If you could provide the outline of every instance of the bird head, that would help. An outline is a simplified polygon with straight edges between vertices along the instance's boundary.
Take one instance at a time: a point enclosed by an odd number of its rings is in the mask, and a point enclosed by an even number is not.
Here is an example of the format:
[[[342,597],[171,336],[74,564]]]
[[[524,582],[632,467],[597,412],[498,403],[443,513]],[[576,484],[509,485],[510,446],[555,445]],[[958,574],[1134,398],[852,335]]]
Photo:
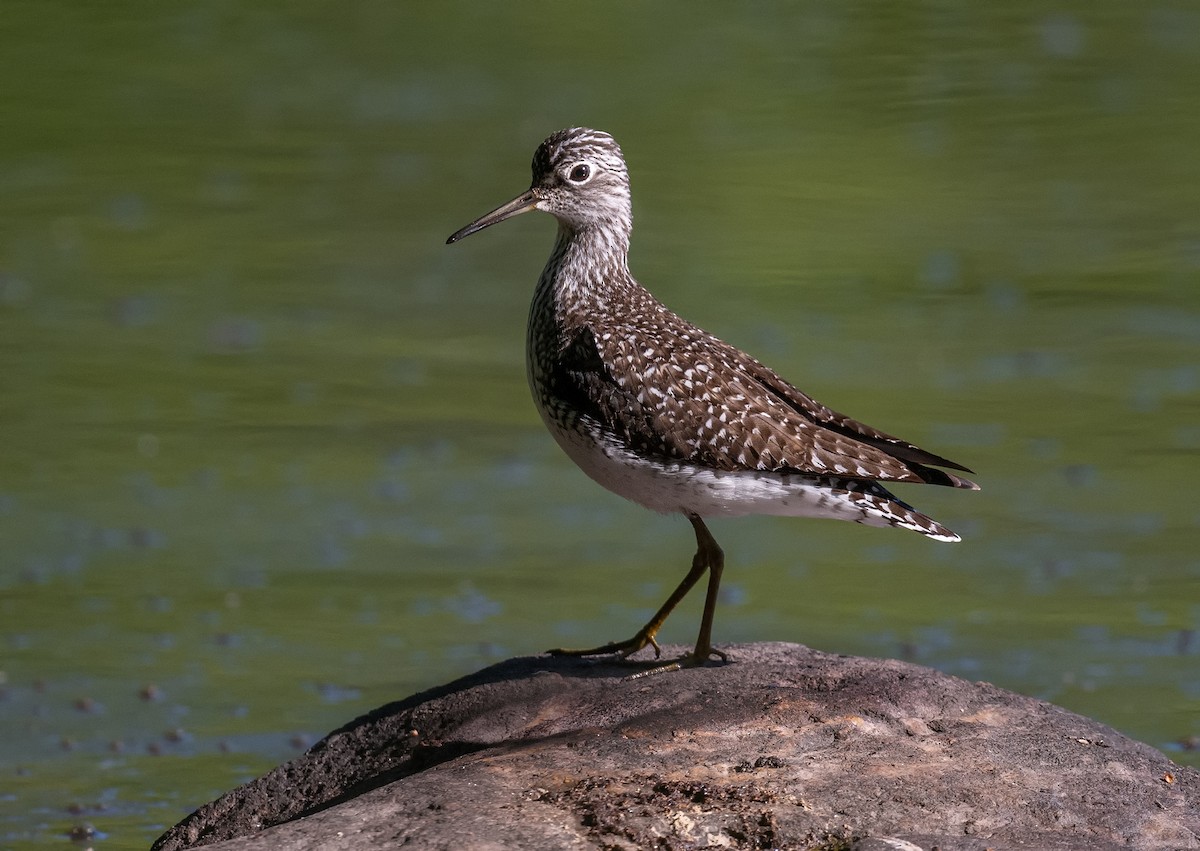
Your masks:
[[[452,243],[492,225],[530,210],[537,209],[553,214],[563,228],[577,233],[592,229],[614,231],[628,235],[632,222],[628,171],[620,148],[612,136],[604,132],[586,128],[569,128],[552,134],[540,144],[533,157],[531,186],[526,192],[475,220],[448,238],[447,243]]]

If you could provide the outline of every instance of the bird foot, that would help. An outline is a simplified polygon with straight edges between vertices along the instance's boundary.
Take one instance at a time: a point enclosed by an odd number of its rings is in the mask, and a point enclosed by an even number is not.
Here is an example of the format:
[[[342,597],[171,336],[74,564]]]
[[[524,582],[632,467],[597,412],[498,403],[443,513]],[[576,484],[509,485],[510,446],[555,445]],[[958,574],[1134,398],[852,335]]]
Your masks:
[[[705,651],[694,650],[676,660],[630,675],[627,679],[638,679],[693,667],[704,667],[716,657],[723,664],[728,662],[728,656],[723,652],[710,647]]]
[[[661,658],[661,649],[653,635],[644,635],[639,633],[630,639],[622,642],[615,642],[587,650],[557,649],[547,651],[550,655],[579,657],[617,654],[623,661],[648,645],[653,646],[655,653],[655,659]],[[632,674],[626,679],[637,679],[659,674],[690,668],[707,666],[714,659],[727,664],[728,658],[725,653],[709,646],[706,650],[697,649],[677,659]]]
[[[589,649],[564,649],[560,648],[547,651],[550,655],[581,657],[616,654],[622,659],[626,659],[649,645],[653,647],[656,659],[661,657],[661,649],[656,640],[654,632],[642,630],[628,640],[612,643]]]

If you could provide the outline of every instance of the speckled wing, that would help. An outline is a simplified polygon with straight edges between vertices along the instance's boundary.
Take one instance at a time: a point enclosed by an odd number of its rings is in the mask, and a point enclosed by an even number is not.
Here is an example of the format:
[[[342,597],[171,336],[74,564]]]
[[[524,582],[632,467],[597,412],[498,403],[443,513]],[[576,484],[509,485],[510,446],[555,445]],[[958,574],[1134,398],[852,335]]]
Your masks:
[[[974,488],[974,483],[925,465],[938,464],[963,468],[820,405],[754,359],[671,315],[669,321],[649,321],[597,329],[585,327],[577,331],[561,355],[556,375],[551,376],[551,392],[581,416],[587,417],[641,455],[691,463],[719,470],[764,470],[866,480],[929,483]]]
[[[975,490],[979,489],[977,483],[932,467],[946,467],[965,472],[972,472],[969,468],[858,421],[827,407],[796,388],[766,366],[735,349],[743,361],[741,366],[745,374],[767,389],[804,418],[823,428],[852,440],[857,444],[879,450],[919,474],[924,482]]]

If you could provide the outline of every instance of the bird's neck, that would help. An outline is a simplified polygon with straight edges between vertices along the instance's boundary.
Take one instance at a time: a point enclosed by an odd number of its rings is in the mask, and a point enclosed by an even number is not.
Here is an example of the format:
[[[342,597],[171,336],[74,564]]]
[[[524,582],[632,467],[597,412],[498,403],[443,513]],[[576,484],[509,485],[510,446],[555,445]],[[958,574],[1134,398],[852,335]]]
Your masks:
[[[627,231],[605,228],[586,228],[577,230],[560,222],[555,246],[539,281],[537,297],[552,301],[556,312],[589,313],[604,308],[630,289],[641,289],[628,271],[627,258],[630,237]]]

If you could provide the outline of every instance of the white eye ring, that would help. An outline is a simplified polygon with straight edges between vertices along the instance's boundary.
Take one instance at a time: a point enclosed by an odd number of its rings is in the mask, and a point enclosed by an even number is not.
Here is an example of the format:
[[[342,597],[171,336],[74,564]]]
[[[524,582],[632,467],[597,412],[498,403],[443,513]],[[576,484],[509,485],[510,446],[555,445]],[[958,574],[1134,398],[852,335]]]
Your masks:
[[[587,163],[581,162],[572,166],[567,173],[567,180],[575,184],[580,185],[585,183],[592,177],[593,173],[592,167]]]

